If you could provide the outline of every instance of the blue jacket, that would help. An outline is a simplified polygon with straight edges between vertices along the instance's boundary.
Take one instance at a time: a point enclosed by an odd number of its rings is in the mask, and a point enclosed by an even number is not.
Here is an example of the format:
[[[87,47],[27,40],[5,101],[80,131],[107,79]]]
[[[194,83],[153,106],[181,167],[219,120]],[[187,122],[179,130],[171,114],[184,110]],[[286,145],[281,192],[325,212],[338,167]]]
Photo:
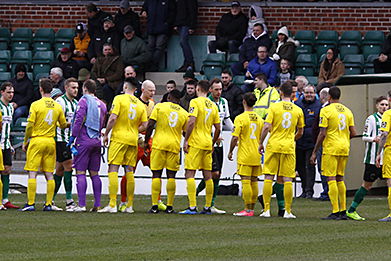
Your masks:
[[[239,55],[239,60],[242,65],[245,61],[249,61],[251,60],[257,56],[257,51],[259,46],[266,46],[268,50],[270,49],[272,45],[272,41],[270,39],[268,34],[264,32],[264,34],[257,39],[255,39],[252,35],[251,37],[246,39],[242,45],[240,46]]]
[[[172,0],[146,0],[142,7],[142,12],[146,10],[147,16],[147,30],[148,34],[153,35],[166,34],[166,35],[170,34],[175,20],[176,11],[175,6],[175,2]]]
[[[262,73],[266,75],[268,80],[268,84],[272,86],[276,86],[278,82],[278,68],[277,63],[272,60],[272,59],[268,58],[264,64],[260,64],[258,58],[259,57],[256,57],[249,62],[248,66],[247,71],[249,71],[253,77],[254,78],[257,74]]]
[[[320,112],[321,106],[321,102],[317,99],[311,102],[306,101],[302,95],[296,102],[295,100],[295,104],[300,107],[303,111],[305,119],[305,124],[303,136],[296,142],[296,148],[299,149],[306,150],[313,149],[315,144],[314,143],[313,130],[313,126]]]

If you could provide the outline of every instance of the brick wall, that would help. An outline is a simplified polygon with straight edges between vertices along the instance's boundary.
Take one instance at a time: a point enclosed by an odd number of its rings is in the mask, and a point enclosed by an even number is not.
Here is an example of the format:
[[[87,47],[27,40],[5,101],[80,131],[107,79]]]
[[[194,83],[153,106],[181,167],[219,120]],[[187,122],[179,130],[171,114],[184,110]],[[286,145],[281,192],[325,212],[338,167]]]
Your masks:
[[[282,25],[287,25],[292,32],[309,29],[314,31],[329,30],[335,30],[339,32],[350,30],[357,30],[362,31],[375,30],[388,31],[391,26],[391,8],[385,4],[382,6],[372,6],[367,4],[364,6],[343,7],[333,6],[321,6],[317,5],[303,6],[298,5],[292,6],[281,6],[281,2],[279,6],[262,6],[266,22],[270,31],[277,29]],[[0,25],[12,29],[20,27],[29,27],[35,29],[41,27],[51,27],[56,29],[67,27],[74,27],[77,22],[86,20],[83,5],[52,5],[44,4],[40,5],[26,4],[6,4],[0,3]],[[214,34],[214,29],[221,15],[229,10],[229,6],[223,6],[221,3],[217,6],[208,6],[200,4],[199,11],[199,25],[196,34],[205,35],[209,35]],[[117,12],[117,7],[113,5],[100,6],[104,10],[113,13]],[[133,5],[132,9],[138,13],[141,9],[139,5]],[[248,7],[243,7],[243,10],[247,15]],[[145,26],[145,21],[142,21]]]

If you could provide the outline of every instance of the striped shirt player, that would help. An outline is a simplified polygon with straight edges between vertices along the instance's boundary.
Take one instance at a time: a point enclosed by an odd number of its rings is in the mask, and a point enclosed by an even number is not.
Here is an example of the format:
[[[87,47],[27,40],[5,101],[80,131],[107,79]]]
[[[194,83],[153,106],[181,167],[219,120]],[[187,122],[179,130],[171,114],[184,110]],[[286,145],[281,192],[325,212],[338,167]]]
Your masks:
[[[0,107],[3,119],[2,122],[2,128],[0,141],[1,147],[3,154],[5,150],[11,150],[10,133],[11,127],[14,110],[13,106],[9,103],[10,104],[6,105],[0,100]],[[6,165],[7,165],[5,161],[4,163]]]
[[[366,144],[365,150],[364,163],[367,164],[375,165],[376,158],[377,152],[379,148],[378,144],[374,142],[374,138],[380,136],[380,128],[382,119],[382,115],[378,112],[376,112],[368,117],[366,120],[362,139]]]

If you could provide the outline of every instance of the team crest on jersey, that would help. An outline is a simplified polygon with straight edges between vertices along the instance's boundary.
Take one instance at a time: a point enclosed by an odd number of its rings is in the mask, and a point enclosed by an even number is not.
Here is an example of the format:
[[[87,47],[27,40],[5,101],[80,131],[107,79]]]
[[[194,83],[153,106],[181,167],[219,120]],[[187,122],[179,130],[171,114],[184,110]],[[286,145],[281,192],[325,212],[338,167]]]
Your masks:
[[[193,113],[194,111],[194,107],[190,107],[189,109],[189,113]]]
[[[383,121],[381,124],[381,128],[386,128],[387,126],[387,122]]]
[[[345,108],[343,106],[339,105],[337,105],[336,108],[337,111],[340,112],[344,112],[345,110]]]
[[[45,101],[45,104],[47,108],[54,108],[54,101]]]
[[[320,117],[319,123],[322,124],[323,122],[323,117]]]
[[[284,110],[289,110],[289,111],[293,109],[293,105],[291,104],[285,104],[284,102],[283,107]]]

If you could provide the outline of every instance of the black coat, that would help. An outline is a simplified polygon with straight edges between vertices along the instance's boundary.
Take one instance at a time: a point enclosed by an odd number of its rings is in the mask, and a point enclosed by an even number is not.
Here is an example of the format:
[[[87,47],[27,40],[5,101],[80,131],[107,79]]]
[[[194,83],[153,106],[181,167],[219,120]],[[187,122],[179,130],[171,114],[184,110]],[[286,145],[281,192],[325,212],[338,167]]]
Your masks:
[[[51,67],[58,67],[62,69],[63,73],[63,78],[67,79],[71,77],[73,77],[77,78],[78,76],[79,67],[76,61],[71,58],[67,61],[66,62],[62,61],[60,55],[59,55],[57,60],[55,60],[51,63]]]
[[[108,31],[104,31],[95,36],[91,38],[91,41],[88,48],[88,55],[89,59],[98,57],[103,56],[102,52],[104,43],[111,43],[113,46],[116,52],[119,53],[120,49],[120,39],[115,27],[111,27]]]
[[[269,51],[272,45],[272,42],[269,37],[270,36],[266,33],[257,39],[256,39],[252,36],[244,41],[244,42],[240,48],[239,55],[239,61],[242,63],[246,61],[250,61],[251,60],[257,56],[257,51],[259,46],[266,46]]]
[[[227,100],[228,102],[229,109],[230,115],[231,120],[234,121],[235,117],[240,114],[244,111],[242,101],[243,97],[242,96],[243,94],[240,88],[232,83],[230,83],[227,88],[223,88],[221,96]]]
[[[99,9],[97,13],[94,17],[90,18],[88,18],[88,34],[89,34],[91,38],[96,34],[101,33],[103,30],[103,19],[108,16],[110,16],[110,14]]]
[[[196,28],[198,11],[198,5],[197,0],[177,0],[176,3],[176,13],[175,26],[188,26],[189,28],[194,30]]]
[[[114,21],[115,26],[120,39],[124,38],[124,34],[123,31],[125,26],[130,24],[133,28],[137,36],[141,36],[140,25],[140,19],[138,15],[138,14],[131,10],[129,10],[126,14],[122,14],[120,10],[119,9],[115,16]]]
[[[12,102],[16,103],[18,106],[22,106],[26,105],[29,106],[32,101],[34,97],[34,90],[32,81],[25,74],[25,77],[21,79],[17,80],[16,76],[10,80],[10,81],[14,87],[14,96],[12,100]]]
[[[170,33],[175,21],[176,9],[174,0],[145,0],[142,8],[142,12],[146,10],[147,16],[147,33],[151,35],[170,34]]]
[[[219,40],[220,38],[224,38],[228,40],[235,40],[241,42],[246,34],[248,25],[248,19],[241,11],[238,15],[234,16],[230,11],[222,16],[216,28],[216,39]]]

